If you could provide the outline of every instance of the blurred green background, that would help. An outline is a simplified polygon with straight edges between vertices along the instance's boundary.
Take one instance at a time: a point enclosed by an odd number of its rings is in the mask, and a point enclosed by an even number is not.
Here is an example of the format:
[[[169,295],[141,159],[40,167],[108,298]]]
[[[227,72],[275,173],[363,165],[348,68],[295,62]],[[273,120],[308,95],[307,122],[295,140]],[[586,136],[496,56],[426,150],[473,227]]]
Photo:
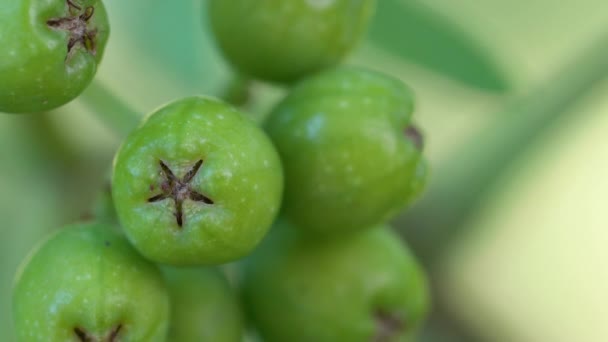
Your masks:
[[[434,169],[427,195],[394,222],[431,272],[436,308],[423,335],[424,341],[608,341],[608,268],[604,267],[608,254],[608,142],[608,18],[608,2],[597,0],[485,0],[422,1],[402,0],[380,0],[368,37],[346,63],[367,66],[399,77],[417,91],[416,121],[426,134],[426,153]],[[100,89],[108,89],[139,113],[146,113],[170,100],[192,94],[223,95],[234,77],[212,42],[201,1],[105,0],[112,26],[112,35],[94,86],[74,102],[47,115],[0,115],[0,265],[0,341],[11,341],[10,292],[15,271],[26,254],[41,238],[64,224],[87,217],[100,189],[107,184],[112,156],[122,137],[98,118],[101,113],[111,120],[124,114],[117,105],[98,106]],[[260,120],[285,89],[256,83],[252,89],[251,114]]]

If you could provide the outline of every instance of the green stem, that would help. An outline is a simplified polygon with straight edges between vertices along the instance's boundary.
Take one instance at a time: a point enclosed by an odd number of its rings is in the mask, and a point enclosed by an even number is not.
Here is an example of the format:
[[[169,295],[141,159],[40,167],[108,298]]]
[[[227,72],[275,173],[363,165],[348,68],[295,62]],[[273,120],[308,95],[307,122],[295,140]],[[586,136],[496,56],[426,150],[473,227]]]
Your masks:
[[[227,102],[237,107],[245,107],[251,100],[251,79],[245,76],[237,74],[234,74],[227,85],[223,90],[221,97]]]
[[[51,116],[62,109],[58,109],[53,111],[44,113],[37,113],[23,116],[24,132],[29,136],[30,146],[37,152],[41,152],[39,157],[47,159],[49,163],[54,165],[71,167],[78,162],[78,152],[74,145],[67,140],[53,120]]]
[[[80,98],[87,107],[105,124],[115,131],[120,137],[124,137],[134,129],[140,123],[141,116],[137,113],[122,99],[100,82],[95,80],[91,84],[83,93]]]
[[[407,238],[427,262],[432,262],[458,234],[483,199],[488,189],[500,178],[502,173],[514,159],[540,136],[544,130],[560,117],[568,113],[572,106],[597,83],[608,76],[608,34],[581,55],[581,56],[538,89],[508,105],[502,112],[498,113],[497,119],[485,127],[447,161],[437,166],[433,181],[423,199],[405,216],[401,218],[399,224],[407,228],[405,232]]]

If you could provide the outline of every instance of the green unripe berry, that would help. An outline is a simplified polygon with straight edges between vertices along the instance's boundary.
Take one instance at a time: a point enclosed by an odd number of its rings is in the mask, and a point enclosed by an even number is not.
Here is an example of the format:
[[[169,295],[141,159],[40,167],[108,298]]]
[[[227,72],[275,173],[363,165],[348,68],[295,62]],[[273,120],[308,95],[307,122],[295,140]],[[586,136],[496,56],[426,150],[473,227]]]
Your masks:
[[[354,68],[339,68],[316,75],[301,82],[291,92],[273,111],[265,123],[265,127],[280,154],[285,172],[285,187],[284,210],[286,215],[301,228],[326,234],[335,234],[367,228],[388,220],[419,194],[425,183],[427,168],[421,154],[422,146],[421,135],[411,123],[413,104],[413,94],[401,81],[375,72]]]
[[[278,155],[267,136],[248,118],[230,106],[211,98],[191,97],[168,104],[147,117],[143,124],[127,137],[115,158],[112,193],[119,219],[129,239],[144,256],[157,262],[176,265],[218,264],[241,258],[250,252],[266,234],[280,207],[282,190],[282,170]]]
[[[13,315],[18,341],[62,342],[67,341],[102,341],[106,342],[123,341],[165,341],[169,319],[169,297],[159,271],[154,265],[145,260],[133,249],[125,238],[113,231],[111,227],[101,224],[82,224],[68,227],[53,236],[32,253],[22,268],[16,280],[13,297]]]
[[[245,305],[251,319],[265,341],[317,341],[412,341],[429,308],[429,297],[425,275],[412,255],[395,234],[387,227],[381,226],[336,239],[314,239],[284,222],[280,222],[253,255],[245,261],[243,282]]]
[[[182,268],[162,267],[171,297],[171,322],[169,332],[169,341],[176,342],[240,342],[243,338],[243,317],[237,299],[224,275],[215,268]]]
[[[220,48],[225,56],[241,73],[265,80],[280,82],[292,82],[306,75],[336,64],[354,47],[364,33],[375,6],[375,0],[210,0],[208,10],[212,28]]]
[[[56,108],[72,100],[80,94],[92,80],[102,57],[109,33],[109,24],[105,9],[101,0],[50,0],[46,1],[24,0],[2,0],[0,10],[0,112],[17,113],[43,111]]]

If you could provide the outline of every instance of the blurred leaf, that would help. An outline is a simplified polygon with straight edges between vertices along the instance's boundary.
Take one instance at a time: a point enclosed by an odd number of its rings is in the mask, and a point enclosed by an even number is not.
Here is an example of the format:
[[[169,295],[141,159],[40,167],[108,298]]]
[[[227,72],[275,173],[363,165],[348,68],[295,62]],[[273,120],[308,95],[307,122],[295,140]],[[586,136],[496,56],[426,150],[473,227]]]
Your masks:
[[[449,312],[486,341],[543,341],[560,342],[583,341],[608,341],[608,332],[605,328],[608,297],[608,269],[605,262],[608,258],[607,202],[608,184],[608,145],[605,140],[608,129],[608,80],[604,80],[552,127],[510,167],[504,172],[499,183],[490,190],[476,211],[466,223],[467,231],[455,241],[437,265],[437,285]],[[556,330],[555,322],[568,322]]]
[[[376,15],[370,29],[370,37],[373,44],[412,62],[434,70],[448,77],[471,86],[493,91],[507,91],[510,86],[508,79],[504,72],[490,52],[486,49],[467,32],[445,17],[416,1],[406,0],[379,0],[377,6]]]
[[[454,153],[450,159],[437,166],[427,193],[402,219],[399,226],[408,227],[407,237],[419,254],[425,258],[427,262],[432,262],[446,250],[447,245],[457,237],[467,227],[463,224],[475,212],[488,190],[499,180],[505,169],[539,138],[561,116],[569,114],[571,108],[597,84],[608,77],[608,34],[604,34],[574,61],[536,90],[520,98],[515,99],[486,126],[482,128]]]

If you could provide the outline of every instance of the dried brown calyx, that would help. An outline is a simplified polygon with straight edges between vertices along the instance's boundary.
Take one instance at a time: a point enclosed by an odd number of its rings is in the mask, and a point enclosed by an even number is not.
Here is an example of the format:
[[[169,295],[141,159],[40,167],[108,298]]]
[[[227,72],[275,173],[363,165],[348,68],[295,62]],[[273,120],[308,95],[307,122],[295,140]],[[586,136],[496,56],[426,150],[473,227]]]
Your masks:
[[[69,38],[67,46],[67,51],[66,60],[68,60],[73,54],[77,47],[82,47],[94,56],[96,53],[96,44],[97,28],[91,28],[90,22],[95,13],[95,9],[92,5],[84,8],[77,5],[70,0],[67,0],[68,11],[66,16],[58,18],[54,18],[47,20],[47,25],[54,30],[63,30],[69,32]]]
[[[371,342],[384,342],[393,341],[397,337],[403,333],[406,328],[405,322],[401,318],[394,314],[380,310],[375,312],[374,316],[376,324],[376,333],[373,338]]]
[[[410,125],[405,129],[404,133],[408,140],[410,140],[419,151],[422,151],[424,147],[424,138],[422,134],[419,129],[415,126],[414,125]]]
[[[98,339],[90,334],[84,329],[80,327],[74,328],[74,333],[78,338],[82,342],[119,342],[119,335],[123,327],[122,324],[119,324],[108,333],[104,338]]]
[[[198,202],[202,202],[206,204],[213,204],[214,202],[207,196],[198,192],[192,188],[190,183],[201,167],[204,161],[199,159],[181,179],[177,178],[169,167],[161,160],[159,162],[163,179],[160,185],[161,193],[149,198],[147,202],[156,202],[168,199],[173,199],[175,206],[175,210],[174,215],[176,219],[178,226],[182,227],[184,222],[183,207],[183,202],[187,199]]]

